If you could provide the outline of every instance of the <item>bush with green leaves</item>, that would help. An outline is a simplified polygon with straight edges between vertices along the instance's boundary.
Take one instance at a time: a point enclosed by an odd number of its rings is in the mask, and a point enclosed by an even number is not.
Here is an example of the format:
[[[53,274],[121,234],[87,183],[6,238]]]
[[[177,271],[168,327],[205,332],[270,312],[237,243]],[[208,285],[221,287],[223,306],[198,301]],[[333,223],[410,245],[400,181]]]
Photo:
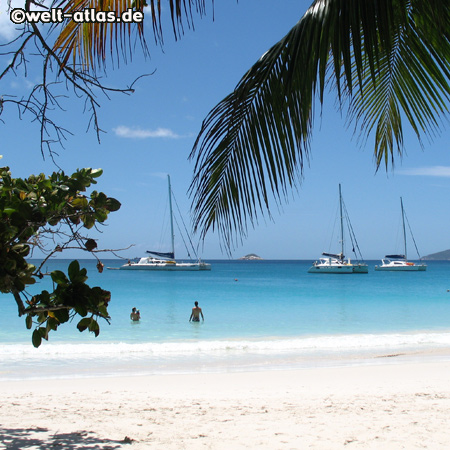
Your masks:
[[[99,329],[98,319],[102,318],[109,322],[107,307],[111,297],[110,292],[98,287],[91,287],[86,284],[87,270],[81,267],[76,259],[69,264],[67,275],[60,271],[45,273],[43,268],[47,260],[56,254],[68,249],[78,249],[91,253],[97,260],[97,269],[102,273],[103,265],[98,257],[97,241],[83,235],[81,231],[101,225],[106,221],[110,212],[117,211],[121,206],[119,201],[94,190],[88,196],[86,191],[102,173],[101,169],[79,169],[70,176],[61,171],[55,172],[49,176],[42,174],[24,179],[12,177],[8,167],[2,167],[0,171],[0,292],[12,294],[17,304],[19,316],[26,316],[26,325],[29,330],[33,328],[32,341],[34,346],[39,347],[44,339],[48,340],[49,332],[78,316],[82,317],[77,326],[80,332],[88,329],[98,337]],[[26,288],[46,276],[50,276],[55,287],[52,293],[44,289],[40,294],[31,295]],[[37,267],[27,261],[37,249],[45,256]]]

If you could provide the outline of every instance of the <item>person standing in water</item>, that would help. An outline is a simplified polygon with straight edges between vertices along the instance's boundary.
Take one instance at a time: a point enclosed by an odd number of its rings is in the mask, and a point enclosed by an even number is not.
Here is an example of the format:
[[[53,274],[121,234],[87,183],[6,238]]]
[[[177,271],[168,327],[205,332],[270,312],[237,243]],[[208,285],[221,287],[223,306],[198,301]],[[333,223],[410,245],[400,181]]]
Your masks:
[[[133,321],[139,321],[140,319],[140,314],[139,310],[137,310],[134,306],[130,315],[130,319]]]
[[[198,302],[196,300],[194,304],[195,305],[193,309],[192,307],[192,311],[189,321],[198,322],[200,321],[200,316],[201,316],[203,321],[204,321],[204,317],[202,311],[202,309],[198,306]]]

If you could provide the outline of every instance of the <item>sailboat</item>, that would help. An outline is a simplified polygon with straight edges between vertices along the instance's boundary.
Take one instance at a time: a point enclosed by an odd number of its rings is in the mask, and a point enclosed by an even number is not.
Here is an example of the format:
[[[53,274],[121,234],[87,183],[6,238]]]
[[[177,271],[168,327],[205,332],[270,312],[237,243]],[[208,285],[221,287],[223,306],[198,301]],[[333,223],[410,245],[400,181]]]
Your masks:
[[[339,183],[339,197],[340,219],[340,234],[341,252],[337,254],[329,253],[322,253],[322,257],[309,268],[308,273],[327,273],[340,274],[363,273],[368,273],[368,265],[363,262],[353,262],[349,259],[346,260],[344,254],[344,209],[345,211],[345,218],[348,225],[350,237],[353,244],[353,250],[356,255],[355,246],[358,251],[362,259],[356,239],[352,229],[346,209],[342,197],[341,186]]]
[[[375,270],[380,271],[426,271],[427,265],[423,263],[419,264],[414,263],[407,260],[407,241],[406,236],[405,217],[407,219],[404,209],[403,204],[402,197],[400,198],[401,204],[402,223],[403,229],[404,254],[400,254],[386,255],[384,260],[382,258],[382,265],[375,265]],[[419,259],[420,257],[415,241],[410,228],[409,228]]]
[[[193,262],[180,262],[175,259],[175,251],[174,228],[173,221],[172,198],[172,192],[170,180],[170,176],[168,175],[169,211],[171,240],[171,251],[166,253],[151,251],[147,251],[147,253],[154,256],[141,257],[137,262],[133,261],[130,261],[119,268],[121,270],[142,270],[165,271],[192,271],[211,270],[211,265],[200,260]]]

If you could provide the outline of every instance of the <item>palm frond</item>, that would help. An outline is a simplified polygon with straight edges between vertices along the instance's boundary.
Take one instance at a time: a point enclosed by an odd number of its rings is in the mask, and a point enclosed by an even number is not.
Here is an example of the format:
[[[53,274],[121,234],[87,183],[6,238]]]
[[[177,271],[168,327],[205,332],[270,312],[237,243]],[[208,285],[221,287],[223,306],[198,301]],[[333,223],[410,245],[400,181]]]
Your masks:
[[[353,92],[349,114],[349,119],[360,125],[360,135],[367,138],[374,129],[375,137],[374,155],[377,168],[384,162],[385,169],[394,164],[395,154],[402,156],[404,147],[403,134],[403,119],[407,120],[420,143],[423,135],[431,136],[437,133],[442,125],[441,118],[447,113],[450,96],[449,82],[450,76],[450,43],[445,31],[448,25],[443,28],[436,27],[436,23],[445,23],[442,19],[449,11],[444,9],[438,20],[434,8],[423,11],[417,16],[418,10],[410,7],[408,20],[406,26],[399,26],[393,34],[393,46],[391,52],[384,52],[379,55],[375,80],[368,72],[360,72],[362,76]],[[352,77],[356,79],[356,65]]]
[[[95,70],[95,68],[104,68],[109,56],[113,62],[126,62],[132,58],[136,41],[140,44],[144,54],[148,54],[148,47],[145,39],[144,28],[144,22],[133,23],[121,21],[117,22],[81,21],[65,20],[55,42],[53,49],[60,57],[63,64],[81,65],[88,70]],[[161,0],[55,0],[54,7],[60,8],[67,17],[73,17],[73,14],[81,14],[91,9],[113,13],[120,18],[126,10],[139,11],[150,15],[154,37],[156,44],[163,44],[162,13]],[[173,31],[177,40],[184,32],[184,23],[190,28],[194,26],[193,11],[202,16],[206,14],[206,0],[167,0],[170,7]]]
[[[234,90],[212,110],[204,121],[190,156],[195,161],[194,176],[190,188],[193,204],[194,227],[204,237],[208,230],[217,230],[227,245],[233,245],[245,236],[249,225],[255,225],[260,215],[270,215],[271,198],[278,204],[286,199],[286,193],[301,180],[303,165],[309,154],[315,101],[323,102],[325,87],[329,82],[335,88],[340,105],[349,100],[351,119],[356,121],[362,134],[367,136],[375,129],[375,151],[377,166],[396,150],[401,154],[403,147],[402,116],[406,117],[418,136],[436,129],[439,116],[446,112],[450,91],[449,84],[449,2],[421,0],[316,0],[301,19],[285,37],[262,56],[244,76]]]

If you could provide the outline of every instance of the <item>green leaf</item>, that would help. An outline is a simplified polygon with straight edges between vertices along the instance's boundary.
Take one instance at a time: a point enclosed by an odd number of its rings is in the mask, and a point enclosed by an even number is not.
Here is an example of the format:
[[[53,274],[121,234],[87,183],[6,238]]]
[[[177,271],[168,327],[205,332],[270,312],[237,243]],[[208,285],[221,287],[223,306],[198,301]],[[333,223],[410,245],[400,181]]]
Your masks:
[[[44,306],[49,306],[51,303],[51,298],[50,293],[46,290],[44,290],[39,294],[34,297],[37,298],[39,303]]]
[[[119,210],[121,206],[121,203],[117,200],[114,198],[109,197],[106,202],[106,209],[107,207],[108,211],[113,212]]]
[[[81,316],[84,317],[88,314],[88,311],[86,307],[83,303],[79,302],[74,306],[74,310]]]
[[[97,169],[91,169],[91,174],[92,178],[96,178],[100,177],[103,173],[103,169],[99,169],[101,168]]]
[[[42,339],[41,334],[38,329],[35,329],[32,334],[32,343],[35,348],[37,348],[41,345]]]
[[[69,311],[66,309],[61,309],[53,312],[55,317],[61,324],[67,322],[70,318]]]
[[[26,327],[27,329],[31,329],[32,325],[32,317],[29,315],[27,315],[25,320],[26,322]]]
[[[21,277],[21,281],[26,285],[32,285],[36,283],[36,279],[31,276],[23,276],[25,277]]]
[[[95,218],[92,217],[92,215],[88,214],[81,216],[81,218],[83,222],[85,228],[90,229],[95,225]]]
[[[101,208],[102,209],[97,209],[95,213],[95,218],[98,222],[102,223],[107,220],[108,216],[108,210]]]
[[[101,316],[105,318],[108,318],[109,316],[107,309],[108,308],[104,305],[102,305],[98,307],[98,311]]]
[[[53,281],[54,282],[59,285],[66,286],[69,282],[69,281],[66,276],[62,271],[56,270],[54,271],[52,271],[51,274],[50,274]]]
[[[59,323],[55,318],[51,317],[50,316],[47,322],[47,333],[51,330],[52,330],[56,331],[58,327]]]
[[[99,337],[98,336],[100,332],[100,328],[96,320],[92,318],[89,327],[89,331],[94,333],[95,337]]]
[[[80,217],[76,215],[71,215],[69,218],[72,223],[76,225],[78,225],[81,221]]]
[[[30,248],[28,245],[24,244],[15,244],[17,245],[13,245],[12,248],[13,251],[18,253],[19,255],[24,257],[27,256],[30,250]]]
[[[47,316],[47,312],[41,312],[37,315],[37,319],[39,323],[40,324],[44,323],[47,319],[48,315]]]
[[[77,325],[78,330],[81,332],[87,329],[90,325],[92,319],[90,318],[82,318]]]
[[[99,208],[103,208],[106,204],[107,200],[107,196],[102,192],[100,192],[94,191],[91,196],[91,201],[88,203],[93,207],[99,209]]]
[[[88,202],[87,198],[83,197],[79,197],[75,199],[71,202],[71,204],[72,206],[78,209],[84,209],[88,207]]]
[[[48,224],[52,226],[56,226],[60,221],[60,217],[56,216],[48,219]]]
[[[45,327],[40,327],[38,330],[40,334],[41,338],[42,338],[48,341],[48,334],[49,330]]]
[[[70,264],[68,268],[68,272],[69,278],[72,282],[76,279],[78,274],[79,274],[80,268],[79,262],[77,260],[73,260]]]

